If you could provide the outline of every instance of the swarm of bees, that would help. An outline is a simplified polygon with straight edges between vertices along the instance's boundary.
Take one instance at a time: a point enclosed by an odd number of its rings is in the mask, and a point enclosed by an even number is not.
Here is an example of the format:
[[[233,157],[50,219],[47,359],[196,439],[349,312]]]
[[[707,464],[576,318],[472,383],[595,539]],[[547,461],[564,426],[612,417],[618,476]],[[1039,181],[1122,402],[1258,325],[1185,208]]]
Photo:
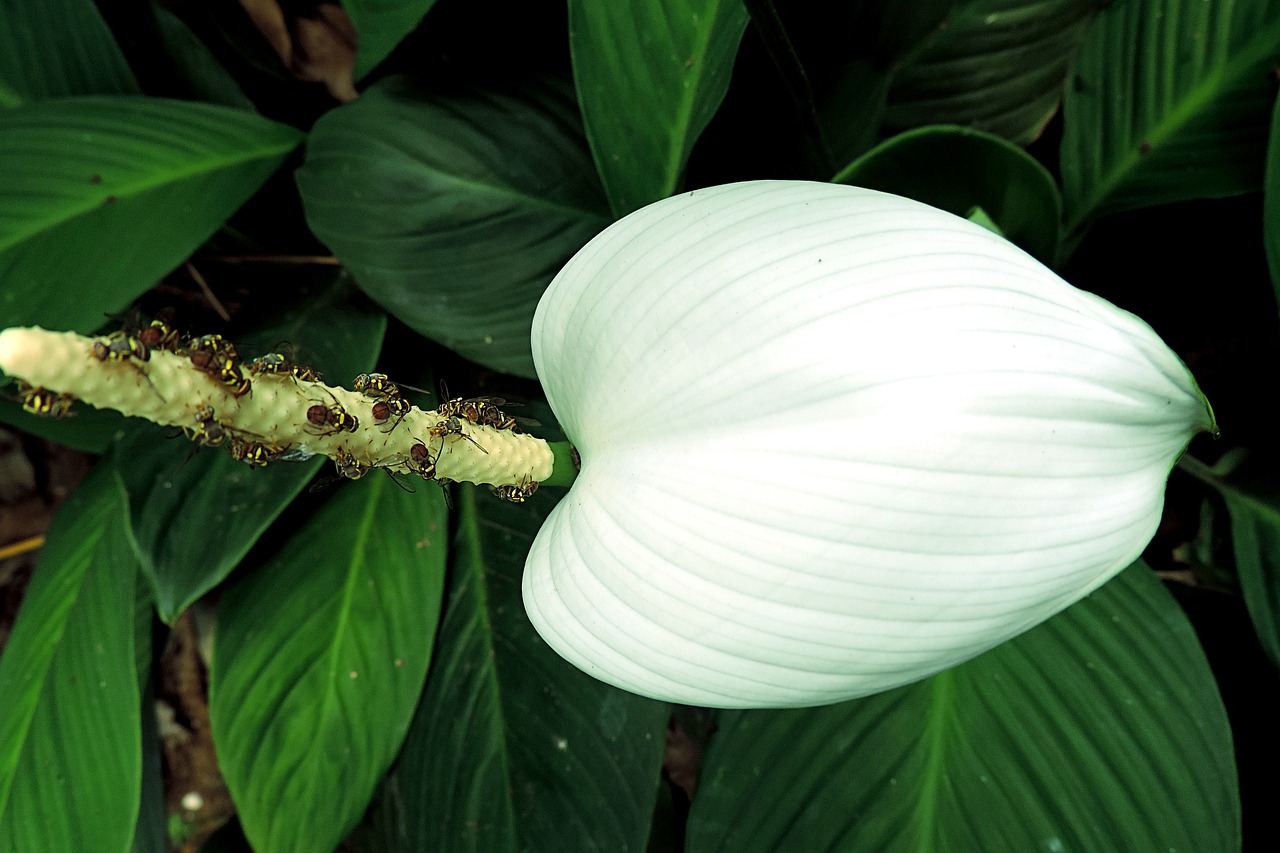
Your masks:
[[[123,329],[92,340],[88,355],[101,362],[119,362],[130,365],[150,384],[151,380],[142,365],[150,361],[152,351],[165,351],[184,358],[236,399],[252,394],[254,380],[266,378],[319,383],[321,374],[281,352],[265,353],[245,362],[234,344],[220,335],[185,336],[163,315],[144,323],[134,314],[124,320]],[[508,415],[502,408],[508,401],[498,397],[449,398],[442,383],[442,402],[433,412],[441,419],[421,438],[415,438],[408,454],[397,464],[402,470],[445,485],[450,481],[438,476],[437,463],[451,442],[466,441],[487,455],[488,451],[466,427],[479,426],[519,433],[522,425],[537,425],[537,421]],[[299,446],[283,446],[233,428],[227,420],[220,420],[213,404],[206,402],[194,409],[180,431],[197,446],[226,447],[234,459],[259,468],[278,461],[302,461],[314,457],[315,451]],[[392,382],[384,373],[366,373],[354,378],[352,389],[369,401],[368,416],[386,434],[396,430],[414,409],[402,389],[428,394],[420,388]],[[328,399],[312,399],[301,420],[302,428],[318,436],[337,436],[358,431],[361,418],[347,409],[330,390],[318,385]],[[56,418],[72,416],[73,397],[19,381],[17,399],[27,412]],[[332,455],[339,479],[358,479],[377,466],[341,448]],[[516,484],[491,487],[491,492],[500,499],[520,503],[532,496],[540,484],[528,478]]]

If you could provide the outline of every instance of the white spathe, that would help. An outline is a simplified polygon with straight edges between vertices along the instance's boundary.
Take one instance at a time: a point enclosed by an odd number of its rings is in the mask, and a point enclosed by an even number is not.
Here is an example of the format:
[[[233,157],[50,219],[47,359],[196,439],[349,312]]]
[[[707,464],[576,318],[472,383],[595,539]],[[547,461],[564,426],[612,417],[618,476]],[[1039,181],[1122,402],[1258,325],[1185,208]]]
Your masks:
[[[784,707],[830,703],[903,685],[964,661],[1046,619],[1099,586],[1138,557],[1159,523],[1167,472],[1194,433],[1212,427],[1212,415],[1185,367],[1144,321],[1068,284],[1009,242],[967,221],[911,200],[848,186],[762,180],[699,190],[650,205],[615,223],[586,245],[555,278],[538,307],[532,332],[533,357],[551,406],[582,457],[582,473],[536,536],[522,582],[527,610],[540,635],[563,657],[603,681],[650,697],[713,707]]]

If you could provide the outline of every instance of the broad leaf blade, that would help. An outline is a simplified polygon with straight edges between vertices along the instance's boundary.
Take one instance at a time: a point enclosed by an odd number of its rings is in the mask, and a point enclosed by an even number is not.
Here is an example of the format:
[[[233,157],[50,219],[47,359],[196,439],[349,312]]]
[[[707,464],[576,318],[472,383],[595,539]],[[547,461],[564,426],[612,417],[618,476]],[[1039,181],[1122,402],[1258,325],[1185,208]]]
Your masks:
[[[395,850],[483,851],[643,850],[662,756],[667,706],[611,688],[581,673],[559,658],[538,638],[523,611],[520,583],[524,558],[550,502],[541,492],[524,505],[505,504],[470,489],[460,492],[458,531],[451,559],[449,592],[437,655],[405,747],[385,790],[384,806],[390,810]]]
[[[1270,131],[1265,172],[1264,191],[1263,239],[1272,283],[1278,304],[1280,304],[1280,99],[1277,99],[1273,112]]]
[[[134,76],[101,15],[92,0],[4,0],[0,16],[0,107],[11,107],[27,101],[67,96],[97,94],[137,94],[139,88]]]
[[[894,76],[884,118],[886,131],[893,132],[929,124],[955,123],[987,131],[1023,145],[1036,139],[1058,107],[1069,67],[1083,41],[1085,30],[1101,0],[967,0],[953,4],[952,12],[933,34],[900,60],[902,67]]]
[[[1280,489],[1276,475],[1276,462],[1248,458],[1229,461],[1225,456],[1217,469],[1210,469],[1189,458],[1179,464],[1222,494],[1229,513],[1232,544],[1241,591],[1260,643],[1272,661],[1280,667]]]
[[[123,502],[109,466],[99,465],[60,510],[0,662],[0,817],[0,850],[129,850],[139,804],[141,778],[140,705],[134,646],[135,563],[124,534]]]
[[[435,4],[435,0],[341,0],[358,34],[358,46],[354,76],[358,81],[385,59],[402,39],[416,28],[421,21]]]
[[[1240,816],[1229,726],[1210,671],[1192,629],[1173,600],[1144,565],[1136,564],[1099,591],[1034,630],[976,659],[918,684],[841,705],[796,711],[723,713],[705,759],[690,821],[688,850],[772,851],[777,850],[1159,850],[1232,851],[1239,846]]]
[[[358,100],[330,112],[317,123],[308,142],[307,158],[297,177],[312,230],[332,248],[368,294],[409,327],[493,369],[529,377],[534,376],[529,341],[533,312],[545,287],[567,259],[608,223],[604,201],[591,169],[572,100],[561,85],[534,79],[510,94],[477,92],[446,97],[430,96],[405,79],[389,79],[370,88]]]
[[[603,3],[590,0],[569,0],[570,44],[577,92],[593,154],[615,215],[620,217],[644,205],[671,195],[679,186],[692,147],[719,106],[727,90],[735,56],[749,17],[740,0],[641,0],[624,3]]]
[[[1275,0],[1242,0],[1230,3],[1206,3],[1199,0],[1139,0],[1111,5],[1097,16],[1088,33],[1064,101],[1064,131],[1061,160],[1068,230],[1079,232],[1100,215],[1118,210],[1204,197],[1217,197],[1253,191],[1261,187],[1265,144],[1275,90],[1271,69],[1280,59],[1280,3]]]
[[[197,448],[178,436],[165,443],[162,429],[145,424],[115,446],[115,460],[128,494],[131,532],[145,575],[152,585],[159,617],[171,625],[188,605],[226,577],[266,529],[325,461],[321,456],[306,462],[278,462],[259,470],[232,459],[225,448]],[[265,352],[282,340],[305,348],[307,363],[341,382],[371,368],[381,345],[386,319],[362,300],[345,298],[341,280],[307,299],[288,319],[252,333]]]
[[[1047,264],[1054,260],[1060,228],[1061,200],[1053,179],[1043,167],[1023,151],[993,135],[962,127],[932,126],[904,133],[883,143],[856,160],[832,180],[909,197],[965,217],[977,206],[990,215],[1006,237]]]
[[[295,130],[251,114],[210,105],[136,97],[83,97],[37,103],[3,112],[5,131],[0,136],[0,167],[7,177],[0,185],[0,288],[8,325],[39,325],[89,332],[101,324],[103,313],[119,309],[177,265],[205,240],[266,180],[301,137]]]
[[[258,850],[309,851],[334,849],[362,817],[377,785],[401,745],[423,685],[439,615],[445,568],[447,520],[442,496],[433,488],[410,495],[386,477],[370,477],[359,483],[346,485],[263,566],[230,589],[221,602],[211,681],[210,714],[220,762],[246,835]]]

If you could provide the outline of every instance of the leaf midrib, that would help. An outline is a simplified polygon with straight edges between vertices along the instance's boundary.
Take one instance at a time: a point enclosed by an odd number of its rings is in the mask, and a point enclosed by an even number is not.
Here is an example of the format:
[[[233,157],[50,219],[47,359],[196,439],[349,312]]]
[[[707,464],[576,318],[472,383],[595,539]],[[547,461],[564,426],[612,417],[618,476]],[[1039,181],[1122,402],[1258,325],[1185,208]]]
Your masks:
[[[1271,27],[1265,28],[1185,93],[1174,107],[1144,133],[1136,125],[1124,155],[1118,159],[1103,179],[1095,182],[1093,190],[1082,198],[1081,203],[1067,223],[1067,233],[1075,232],[1094,217],[1094,211],[1117,189],[1140,162],[1148,158],[1135,143],[1146,142],[1152,151],[1199,115],[1202,107],[1223,93],[1228,91],[1254,67],[1262,62],[1280,43],[1280,18]]]
[[[185,168],[164,171],[163,175],[122,184],[113,195],[119,201],[134,199],[150,191],[175,185],[181,182],[245,164],[285,155],[297,145],[297,141],[284,144],[269,146],[238,152],[234,155],[206,158],[190,163]],[[102,208],[102,200],[86,198],[82,203],[58,207],[51,216],[29,220],[28,227],[16,230],[6,239],[0,238],[0,252],[5,251],[35,236],[52,230],[80,217]]]

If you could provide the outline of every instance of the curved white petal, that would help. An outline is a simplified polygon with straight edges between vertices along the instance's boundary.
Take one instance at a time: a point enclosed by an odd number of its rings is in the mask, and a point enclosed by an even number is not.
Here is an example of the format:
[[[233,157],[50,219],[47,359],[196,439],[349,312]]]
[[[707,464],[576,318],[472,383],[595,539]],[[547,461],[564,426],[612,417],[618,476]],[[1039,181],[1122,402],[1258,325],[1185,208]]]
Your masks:
[[[530,617],[546,641],[567,659],[602,680],[641,694],[697,705],[753,707],[820,704],[895,687],[963,661],[1043,620],[1095,588],[1139,555],[1158,523],[1168,469],[1191,436],[1212,423],[1206,405],[1181,362],[1140,319],[1069,285],[1006,241],[957,217],[908,200],[857,188],[802,182],[752,182],[700,190],[648,206],[607,228],[570,261],[542,298],[533,327],[533,356],[552,408],[582,455],[582,473],[541,530],[528,557],[523,590]]]

